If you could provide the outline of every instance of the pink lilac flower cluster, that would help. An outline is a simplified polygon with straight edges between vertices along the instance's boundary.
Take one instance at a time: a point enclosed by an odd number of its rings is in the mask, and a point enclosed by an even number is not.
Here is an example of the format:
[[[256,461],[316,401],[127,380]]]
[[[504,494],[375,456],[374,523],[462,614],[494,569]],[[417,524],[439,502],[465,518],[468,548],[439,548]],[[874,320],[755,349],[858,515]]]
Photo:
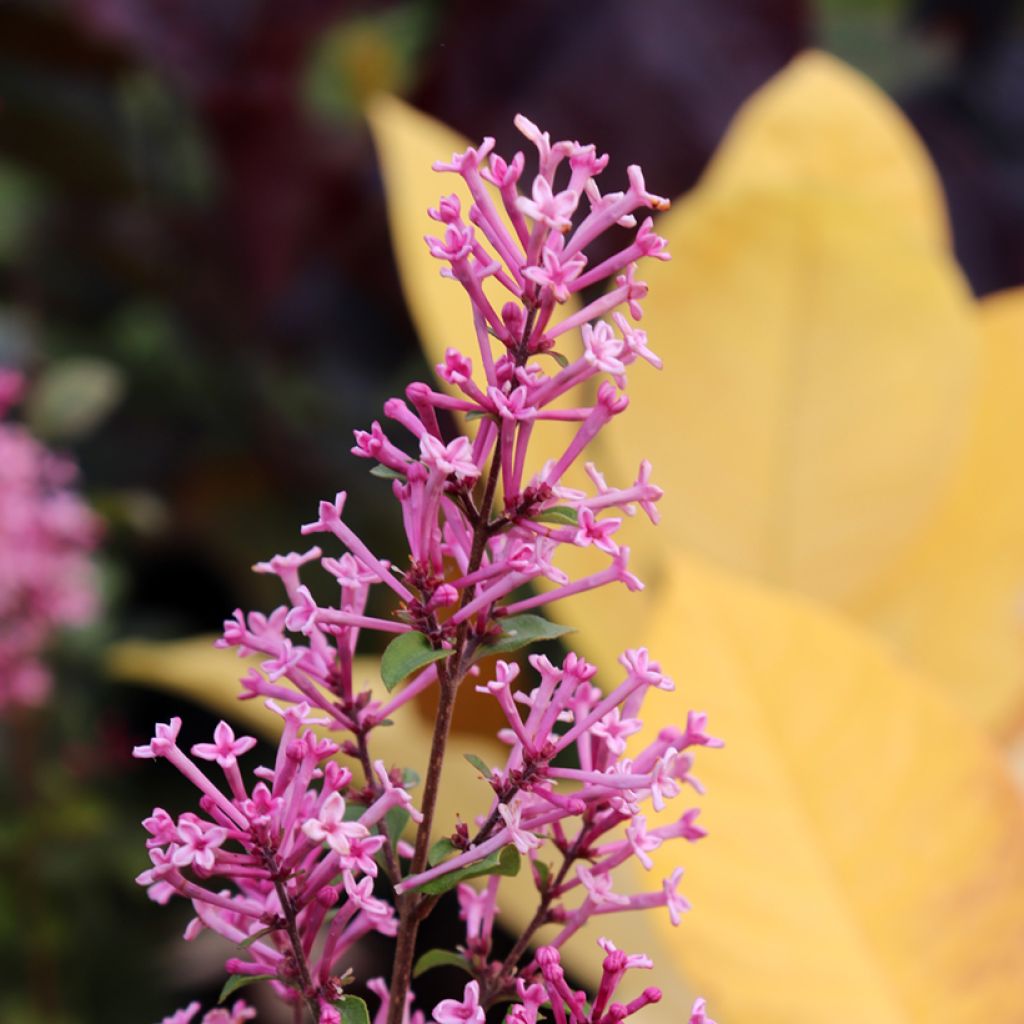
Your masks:
[[[246,1021],[253,1020],[256,1016],[256,1011],[242,1000],[237,1000],[230,1009],[221,1007],[210,1010],[195,1024],[242,1024]],[[194,1001],[186,1007],[164,1018],[159,1024],[193,1024],[194,1019],[201,1008],[201,1003]]]
[[[242,698],[261,698],[286,721],[274,766],[256,769],[259,784],[246,788],[235,760],[253,745],[221,723],[212,744],[196,744],[193,755],[220,763],[227,788],[215,784],[177,744],[178,720],[162,727],[137,756],[167,758],[200,788],[202,816],[156,811],[146,824],[153,867],[140,878],[158,902],[177,894],[192,900],[197,916],[188,935],[205,926],[246,947],[226,968],[232,975],[270,976],[277,993],[325,1024],[337,1022],[348,979],[335,974],[340,957],[369,930],[396,937],[392,977],[368,983],[380,1000],[378,1024],[422,1024],[410,988],[419,925],[446,891],[456,888],[467,937],[455,957],[472,977],[461,1000],[443,1000],[431,1013],[436,1024],[483,1024],[485,1010],[511,998],[508,1024],[534,1024],[545,1006],[559,1024],[614,1024],[661,997],[654,987],[624,1005],[611,999],[627,969],[651,966],[646,957],[624,955],[605,939],[605,972],[593,1005],[566,984],[559,949],[593,918],[615,912],[665,907],[674,925],[688,905],[678,891],[681,867],[643,893],[618,892],[612,871],[630,859],[652,870],[651,852],[665,843],[703,837],[693,807],[648,828],[648,806],[660,814],[690,783],[694,748],[717,745],[697,713],[634,750],[645,693],[673,687],[644,648],[624,652],[624,679],[603,691],[594,684],[596,669],[572,652],[558,666],[542,655],[528,658],[536,679],[527,687],[518,662],[498,660],[492,679],[477,688],[494,698],[507,724],[499,736],[509,747],[503,766],[476,763],[491,789],[490,808],[473,825],[457,821],[434,829],[437,792],[456,698],[466,678],[480,679],[478,660],[566,632],[532,613],[541,605],[609,584],[641,588],[615,535],[625,516],[642,509],[654,523],[660,493],[644,460],[633,483],[615,487],[588,461],[571,487],[567,478],[599,432],[627,408],[626,370],[639,360],[661,367],[638,326],[647,286],[635,276],[640,257],[669,258],[645,210],[666,208],[667,201],[647,191],[639,167],[629,167],[627,190],[602,193],[595,182],[608,161],[591,146],[557,141],[520,116],[516,124],[537,149],[538,171],[525,195],[519,191],[526,158],[500,159],[490,139],[434,168],[461,176],[470,205],[449,194],[429,214],[444,230],[426,244],[471,301],[480,369],[453,347],[436,370],[444,388],[416,382],[383,407],[398,432],[393,439],[378,422],[356,434],[355,455],[373,461],[375,474],[389,479],[401,514],[408,554],[399,563],[372,550],[344,520],[346,492],[327,502],[301,532],[330,534],[344,550],[326,555],[317,547],[260,562],[254,570],[279,576],[288,601],[268,614],[235,612],[219,644],[261,659],[242,681]],[[372,759],[373,732],[427,689],[437,690],[438,713],[419,806],[414,806],[401,774]],[[538,894],[535,916],[507,956],[493,955],[492,934],[502,880],[525,862]],[[391,635],[380,667],[388,697],[357,689],[353,660],[364,629]],[[569,429],[563,450],[537,469],[529,462],[530,439],[553,424]],[[608,563],[574,580],[556,562],[566,546],[595,549]],[[585,250],[600,234],[621,229],[631,232],[620,251],[591,267]],[[318,601],[300,576],[315,561],[336,581],[336,602]],[[606,292],[559,321],[555,307],[610,280]],[[344,734],[337,745],[307,729],[313,723]],[[537,931],[553,926],[548,944],[531,953]],[[417,823],[411,843],[398,836],[403,819]],[[391,887],[393,906],[374,894],[374,882]],[[338,752],[352,759],[352,771],[330,759]]]
[[[185,934],[190,941],[206,928],[247,947],[244,956],[230,959],[225,968],[234,975],[271,976],[279,996],[292,1003],[316,994],[320,1021],[331,1020],[332,1003],[343,994],[334,967],[353,945],[372,930],[393,938],[397,925],[393,907],[372,895],[378,868],[375,856],[387,840],[377,829],[395,809],[416,820],[419,816],[406,790],[377,762],[377,792],[354,787],[351,771],[333,759],[339,745],[314,733],[308,725],[327,723],[302,703],[282,709],[270,702],[283,716],[283,729],[274,765],[255,769],[259,782],[247,789],[237,760],[256,745],[254,737],[237,737],[225,721],[217,726],[212,742],[192,745],[193,757],[216,764],[224,778],[219,786],[177,743],[181,719],[157,727],[151,743],[134,748],[135,757],[166,759],[199,788],[201,816],[187,811],[176,819],[159,807],[143,823],[150,836],[147,842],[152,867],[138,877],[154,901],[164,904],[175,894],[190,900],[196,913]]]
[[[39,705],[47,698],[52,682],[41,655],[58,627],[85,624],[94,613],[96,600],[95,584],[88,557],[99,537],[98,521],[83,501],[71,488],[77,472],[70,460],[57,456],[31,435],[25,427],[5,418],[23,392],[24,382],[20,373],[0,368],[0,709],[12,705]]]
[[[614,891],[611,871],[633,857],[649,871],[654,865],[648,853],[670,840],[697,840],[706,834],[696,823],[697,808],[687,809],[675,822],[648,830],[643,807],[648,802],[659,814],[681,791],[681,782],[700,787],[690,773],[693,760],[689,747],[722,745],[704,731],[705,717],[691,712],[686,728],[667,727],[632,757],[626,757],[627,738],[642,728],[637,713],[647,690],[673,688],[644,648],[622,655],[626,678],[607,694],[591,684],[596,668],[571,652],[558,668],[540,654],[528,658],[540,680],[530,691],[511,688],[519,673],[519,665],[498,660],[494,680],[476,689],[495,697],[509,725],[498,736],[511,746],[504,768],[490,771],[488,780],[494,792],[492,808],[473,838],[457,831],[451,842],[466,849],[450,859],[399,882],[397,892],[419,887],[448,873],[469,867],[511,843],[528,861],[542,899],[537,924],[558,923],[561,929],[549,946],[557,949],[595,915],[665,906],[674,925],[689,906],[676,890],[683,871],[678,867],[657,891],[628,896]],[[478,894],[466,887],[458,892],[465,916],[477,924],[476,933],[467,935],[468,948],[486,954],[490,931],[480,926],[493,918],[497,878]],[[552,877],[541,858],[554,850],[562,861]],[[557,767],[556,758],[571,750],[580,767]],[[575,909],[569,910],[566,897],[582,896]]]

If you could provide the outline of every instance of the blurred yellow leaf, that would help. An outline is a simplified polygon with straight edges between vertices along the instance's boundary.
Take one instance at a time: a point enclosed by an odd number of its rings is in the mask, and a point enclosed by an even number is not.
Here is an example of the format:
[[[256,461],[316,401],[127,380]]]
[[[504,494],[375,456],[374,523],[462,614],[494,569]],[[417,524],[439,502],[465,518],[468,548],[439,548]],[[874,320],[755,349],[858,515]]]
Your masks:
[[[441,263],[429,254],[423,236],[443,234],[444,225],[427,218],[427,208],[436,208],[440,197],[453,191],[463,193],[458,175],[433,172],[432,164],[466,148],[468,141],[446,126],[393,97],[382,94],[369,101],[367,112],[385,185],[392,244],[407,304],[415,323],[428,361],[433,364],[443,361],[445,350],[452,346],[472,354],[477,349],[469,300],[458,282],[440,277]]]
[[[690,547],[726,566],[830,600],[844,599],[873,580],[912,537],[946,484],[966,426],[977,345],[972,300],[952,260],[904,234],[893,234],[884,216],[865,203],[792,188],[738,193],[699,189],[658,222],[674,256],[672,262],[648,268],[651,287],[643,323],[667,367],[663,374],[636,374],[630,383],[631,409],[607,431],[605,442],[617,465],[643,451],[654,463],[655,479],[665,488],[664,525],[638,563],[641,577],[668,541]]]
[[[906,232],[937,248],[949,248],[950,231],[941,181],[920,138],[895,104],[872,81],[838,59],[821,51],[806,51],[741,105],[700,187],[734,192],[780,188],[856,197],[869,203],[887,225],[887,233]]]
[[[1024,288],[986,298],[980,305],[983,343],[978,390],[969,440],[948,495],[916,543],[853,610],[897,645],[911,660],[948,685],[975,719],[1001,733],[1018,724],[1024,696],[1024,474],[1021,470],[1024,435]]]
[[[675,559],[650,640],[651,650],[678,684],[675,694],[654,693],[645,709],[648,734],[692,707],[708,711],[713,734],[726,737],[727,747],[700,755],[696,773],[709,789],[701,818],[711,835],[685,852],[684,891],[695,907],[670,938],[675,960],[719,1018],[737,1024],[969,1024],[1024,1020],[1024,816],[1020,800],[996,750],[936,689],[900,666],[882,645],[826,610],[680,558]],[[663,847],[654,872],[660,876],[675,867],[675,853]]]

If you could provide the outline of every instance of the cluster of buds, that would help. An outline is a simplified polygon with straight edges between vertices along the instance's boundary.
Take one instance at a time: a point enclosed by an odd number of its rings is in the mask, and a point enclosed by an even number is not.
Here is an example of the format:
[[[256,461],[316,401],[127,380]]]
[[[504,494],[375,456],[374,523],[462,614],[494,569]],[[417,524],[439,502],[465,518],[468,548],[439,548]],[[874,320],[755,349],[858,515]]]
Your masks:
[[[477,765],[490,787],[490,809],[474,823],[451,822],[450,837],[434,842],[437,791],[456,695],[486,654],[509,652],[563,632],[532,612],[541,605],[610,584],[641,588],[616,537],[623,516],[642,510],[656,523],[660,494],[644,461],[633,483],[613,487],[583,455],[597,434],[627,408],[626,372],[638,359],[661,367],[638,326],[646,285],[635,277],[639,257],[669,258],[649,216],[638,225],[637,212],[669,205],[646,190],[639,168],[630,167],[626,191],[601,194],[595,180],[608,161],[591,146],[556,142],[521,116],[516,124],[537,149],[539,168],[527,195],[518,192],[526,158],[498,158],[490,139],[434,168],[461,176],[471,205],[450,194],[430,214],[445,230],[427,246],[471,300],[480,369],[454,348],[437,368],[444,389],[417,382],[383,408],[402,434],[390,438],[379,422],[356,434],[355,455],[374,461],[373,474],[389,479],[400,509],[408,555],[399,562],[372,550],[344,520],[345,491],[324,503],[302,534],[330,534],[344,549],[326,556],[318,546],[254,566],[281,579],[288,601],[268,614],[235,612],[219,644],[262,659],[242,681],[242,697],[264,699],[287,723],[274,768],[256,770],[262,782],[246,790],[234,759],[248,747],[221,724],[214,744],[194,746],[193,754],[221,762],[228,790],[216,787],[176,745],[177,725],[164,726],[139,756],[164,756],[201,788],[203,817],[156,812],[147,824],[154,867],[141,878],[158,901],[176,892],[195,903],[197,922],[247,947],[226,969],[236,975],[269,976],[282,998],[307,1006],[321,1024],[337,1022],[348,979],[334,974],[339,956],[369,930],[397,936],[392,978],[368,983],[381,1000],[378,1024],[422,1022],[409,989],[418,926],[444,892],[457,888],[467,939],[456,955],[472,977],[461,1001],[444,999],[431,1013],[436,1024],[483,1024],[486,1009],[509,999],[508,1024],[535,1024],[544,1006],[559,1024],[616,1024],[661,996],[653,987],[625,1005],[611,999],[627,968],[650,966],[644,956],[626,956],[605,940],[605,973],[593,1005],[566,984],[558,950],[596,915],[662,907],[676,924],[688,904],[678,892],[681,867],[648,892],[616,892],[611,872],[630,858],[652,869],[651,851],[665,842],[701,838],[694,807],[649,829],[646,806],[659,813],[691,783],[692,748],[717,745],[696,713],[635,751],[629,747],[645,692],[673,686],[643,648],[624,653],[625,680],[603,692],[594,685],[595,668],[573,653],[558,667],[543,656],[529,658],[538,680],[531,688],[514,685],[520,666],[503,660],[482,690],[496,699],[507,723],[499,736],[509,747],[503,766]],[[418,809],[395,773],[372,761],[373,732],[429,687],[438,690],[438,714]],[[503,878],[518,871],[525,860],[537,890],[537,913],[509,954],[495,958],[491,938]],[[380,669],[389,697],[357,690],[352,666],[363,629],[390,635]],[[552,425],[566,432],[565,447],[538,469],[528,460],[531,437]],[[557,563],[565,546],[595,549],[607,562],[574,580]],[[600,235],[619,227],[633,233],[619,252],[590,267],[585,249]],[[321,604],[300,575],[314,561],[338,582],[338,601]],[[555,308],[609,280],[607,292],[559,319]],[[338,745],[300,730],[313,716],[342,735]],[[411,844],[387,824],[393,810],[418,824]],[[535,933],[547,925],[558,929],[546,946],[531,953]],[[581,351],[570,356],[558,346],[580,328]],[[374,880],[390,883],[394,906],[372,894]],[[353,759],[360,782],[331,759],[336,751]],[[214,876],[232,882],[228,892],[203,883]],[[467,434],[453,434],[451,423],[461,418]]]
[[[21,425],[4,419],[23,391],[23,379],[17,372],[0,369],[0,710],[9,705],[40,705],[49,693],[52,679],[40,656],[56,629],[89,621],[95,609],[96,592],[89,556],[99,536],[98,521],[71,487],[77,473],[74,464],[48,450]]]

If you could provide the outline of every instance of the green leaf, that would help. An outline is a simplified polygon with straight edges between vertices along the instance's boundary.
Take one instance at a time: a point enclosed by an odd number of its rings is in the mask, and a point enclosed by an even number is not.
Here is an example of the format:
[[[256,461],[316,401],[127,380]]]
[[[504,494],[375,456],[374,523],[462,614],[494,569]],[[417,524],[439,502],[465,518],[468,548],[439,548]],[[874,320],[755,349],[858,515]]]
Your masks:
[[[241,948],[248,948],[254,943],[276,931],[283,930],[284,925],[272,925],[259,930],[250,935],[244,940],[237,944]]]
[[[424,634],[414,631],[401,634],[389,643],[381,659],[381,677],[389,691],[412,673],[429,664],[447,657],[451,652],[446,649],[434,649]]]
[[[546,354],[553,358],[560,367],[564,369],[570,365],[570,359],[564,354],[554,350],[550,350],[543,354]]]
[[[487,417],[493,415],[483,410],[472,410],[464,414],[464,419],[469,422]]]
[[[532,517],[533,521],[565,525],[578,526],[578,510],[569,506],[555,506],[540,512]]]
[[[345,810],[343,816],[343,820],[347,822],[358,820],[365,812],[368,808],[361,804],[353,802],[346,802]]]
[[[534,861],[534,868],[537,874],[539,880],[541,892],[546,892],[550,884],[551,871],[550,867],[546,862],[538,861]]]
[[[515,651],[530,644],[555,639],[576,630],[570,627],[554,623],[540,616],[528,613],[508,617],[502,620],[502,636],[491,644],[483,645],[477,649],[476,658],[484,657],[491,654]]]
[[[441,838],[433,843],[429,850],[427,859],[429,866],[433,867],[445,859],[451,854],[459,852],[458,848],[455,846],[449,838]]]
[[[401,836],[410,817],[408,809],[401,806],[397,806],[390,809],[383,818],[384,831],[392,846],[396,845]]]
[[[379,478],[393,480],[395,479],[405,481],[407,477],[403,473],[382,464],[377,464],[369,470],[370,474]]]
[[[459,883],[468,879],[488,875],[498,875],[510,877],[518,874],[521,863],[519,851],[514,845],[507,845],[479,861],[464,868],[456,870],[427,882],[416,888],[427,895],[441,895],[451,890]]]
[[[413,969],[412,977],[416,979],[428,971],[438,967],[451,966],[461,969],[467,972],[471,972],[470,965],[464,956],[453,951],[436,948],[426,952],[417,960]]]
[[[465,759],[483,775],[486,780],[492,778],[492,771],[485,761],[477,755],[470,753],[464,754]]]
[[[238,974],[230,976],[225,983],[218,998],[218,1003],[221,1004],[225,1002],[229,996],[239,989],[261,980],[280,980],[276,974],[266,974],[254,975]]]
[[[345,994],[339,999],[335,1001],[334,1005],[340,1011],[342,1024],[370,1024],[370,1018],[366,1002],[358,996]]]
[[[402,775],[403,780],[402,785],[404,789],[409,790],[418,785],[421,780],[419,774],[411,768],[404,768]]]

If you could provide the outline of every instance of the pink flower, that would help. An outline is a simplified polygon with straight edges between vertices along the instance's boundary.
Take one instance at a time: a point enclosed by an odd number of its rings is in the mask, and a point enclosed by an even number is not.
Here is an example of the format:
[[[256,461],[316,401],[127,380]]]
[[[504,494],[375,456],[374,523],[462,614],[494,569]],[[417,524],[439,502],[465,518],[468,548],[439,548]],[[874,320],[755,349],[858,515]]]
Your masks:
[[[244,736],[236,739],[233,730],[230,725],[222,720],[218,724],[214,732],[214,740],[212,744],[204,743],[196,744],[191,748],[194,755],[205,760],[215,761],[223,768],[229,768],[235,765],[237,757],[249,751],[255,746],[257,741],[254,737]]]
[[[543,287],[549,288],[556,301],[562,303],[568,301],[571,292],[570,285],[582,272],[586,264],[586,259],[581,252],[562,260],[559,247],[550,244],[545,246],[541,254],[542,266],[532,266],[524,268],[523,273],[525,277]]]
[[[610,326],[603,320],[594,325],[584,325],[582,332],[584,348],[584,359],[596,370],[607,373],[619,382],[624,380],[625,366],[620,357],[624,349],[623,341],[615,335]]]
[[[174,746],[182,724],[181,717],[173,717],[169,723],[156,725],[154,738],[146,745],[133,747],[133,756],[137,758],[156,758],[166,756],[167,752]]]
[[[489,888],[478,890],[466,883],[460,883],[457,887],[457,897],[459,905],[459,916],[466,924],[467,941],[477,940],[490,937],[484,934],[485,925],[492,921],[497,908],[494,903],[494,898]]]
[[[694,1001],[689,1020],[689,1024],[716,1024],[713,1020],[706,1015],[706,1004],[704,998],[699,998]]]
[[[554,193],[550,184],[544,177],[539,176],[533,181],[532,198],[520,197],[517,202],[518,210],[535,221],[545,224],[550,229],[560,232],[567,232],[571,227],[573,214],[579,201],[579,196],[570,190]]]
[[[193,1001],[186,1007],[177,1011],[163,1019],[159,1024],[189,1024],[201,1008],[201,1004],[197,1001]]]
[[[302,826],[302,831],[315,842],[326,842],[331,849],[340,854],[347,856],[350,852],[352,839],[364,839],[368,834],[368,828],[356,821],[348,821],[344,819],[346,803],[340,793],[334,792],[325,800],[318,817],[307,819]]]
[[[444,476],[454,475],[458,480],[467,481],[475,480],[480,474],[480,470],[472,458],[470,444],[467,438],[459,437],[446,446],[443,442],[429,434],[424,434],[420,440],[421,457],[424,463]]]
[[[193,820],[180,820],[178,827],[179,842],[172,855],[172,863],[178,867],[192,865],[206,872],[213,870],[215,859],[214,851],[222,845],[227,837],[227,830],[222,827],[212,826],[205,829]]]
[[[629,901],[628,897],[615,893],[612,888],[613,881],[608,873],[593,872],[582,864],[577,867],[577,875],[589,897],[595,905],[613,904],[624,906],[628,905]]]
[[[626,832],[630,846],[637,858],[646,870],[651,870],[653,862],[647,853],[658,848],[663,840],[658,836],[649,834],[646,829],[646,816],[637,814],[633,819]]]
[[[224,1008],[216,1008],[207,1012],[203,1017],[202,1024],[241,1024],[256,1017],[256,1011],[240,999],[235,1002],[230,1009]]]
[[[432,1013],[433,1020],[440,1024],[485,1024],[485,1015],[479,1001],[480,992],[478,982],[474,980],[467,983],[465,987],[463,1000],[446,999],[437,1004]]]
[[[599,522],[590,508],[582,508],[579,513],[578,528],[573,540],[577,546],[586,547],[592,544],[599,549],[613,555],[618,554],[619,546],[611,539],[611,535],[620,527],[622,520],[617,518],[610,518]]]
[[[679,925],[682,914],[690,909],[690,904],[684,897],[677,892],[678,886],[683,874],[683,868],[677,867],[669,878],[663,882],[663,889],[671,921],[674,927]]]
[[[603,739],[611,752],[617,756],[622,754],[625,750],[627,737],[636,733],[642,728],[641,720],[634,718],[623,719],[619,708],[615,708],[591,727],[591,733]]]
[[[517,802],[512,805],[498,804],[498,811],[509,832],[509,839],[514,844],[521,854],[526,854],[540,845],[540,840],[537,836],[522,828],[521,824],[522,810],[522,805]]]

